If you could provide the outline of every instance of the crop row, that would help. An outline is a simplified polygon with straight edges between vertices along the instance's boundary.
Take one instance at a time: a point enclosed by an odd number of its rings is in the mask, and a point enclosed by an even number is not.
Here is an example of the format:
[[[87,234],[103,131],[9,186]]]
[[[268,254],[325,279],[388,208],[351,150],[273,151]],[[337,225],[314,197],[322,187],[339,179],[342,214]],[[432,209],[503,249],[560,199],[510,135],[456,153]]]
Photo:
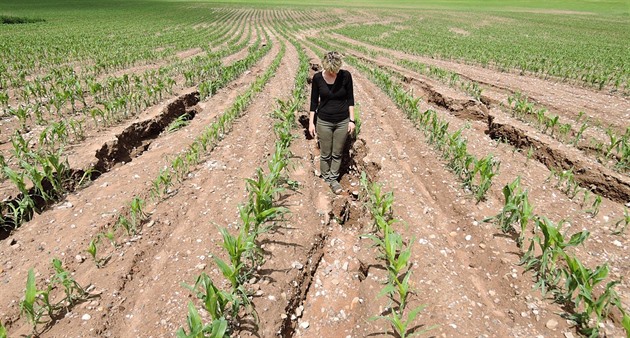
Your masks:
[[[576,322],[581,333],[591,337],[599,337],[599,322],[612,315],[613,310],[617,309],[621,314],[621,324],[630,335],[630,312],[622,306],[621,300],[614,287],[621,282],[617,280],[609,281],[604,285],[609,273],[609,269],[606,263],[591,269],[586,266],[574,255],[568,251],[569,248],[578,246],[584,243],[590,234],[586,229],[568,237],[562,230],[563,222],[555,223],[544,216],[533,214],[534,206],[528,201],[528,191],[523,189],[520,184],[520,177],[503,187],[505,202],[502,211],[494,217],[488,218],[484,221],[494,221],[504,233],[514,235],[521,252],[521,264],[528,270],[533,270],[536,280],[535,288],[539,288],[544,296],[550,291],[556,301],[569,309],[566,317]],[[533,230],[534,236],[526,239],[526,233]],[[531,222],[535,223],[533,229],[529,229]]]
[[[412,273],[411,269],[413,265],[410,261],[411,255],[411,244],[415,242],[414,238],[405,243],[403,236],[394,229],[394,224],[401,222],[394,217],[392,207],[394,201],[393,192],[383,193],[382,188],[379,184],[368,181],[366,174],[362,172],[361,183],[365,202],[372,216],[375,234],[367,234],[362,237],[371,239],[378,248],[385,263],[387,272],[387,282],[380,292],[379,296],[387,295],[390,301],[386,308],[390,316],[379,315],[371,318],[372,320],[381,319],[387,320],[391,325],[393,330],[397,336],[403,338],[424,333],[436,327],[432,326],[422,330],[410,332],[417,315],[427,306],[420,305],[412,309],[408,309],[410,297],[415,292],[409,283]]]
[[[230,283],[231,287],[229,291],[219,290],[205,272],[198,276],[194,285],[188,287],[203,302],[203,307],[210,317],[210,322],[205,325],[193,302],[188,304],[187,330],[181,327],[176,334],[181,338],[188,337],[226,337],[236,327],[240,309],[251,304],[250,293],[244,284],[251,278],[257,267],[264,263],[257,240],[258,236],[274,227],[273,221],[282,217],[289,210],[275,205],[280,193],[287,187],[295,187],[296,183],[291,181],[283,174],[288,166],[291,155],[289,147],[293,138],[292,130],[295,126],[295,112],[305,101],[305,86],[308,73],[308,60],[299,48],[300,63],[292,96],[287,102],[278,100],[279,107],[272,114],[279,122],[274,125],[274,131],[277,137],[275,150],[268,163],[268,172],[264,174],[262,168],[257,168],[254,179],[246,179],[248,199],[244,205],[239,206],[240,223],[237,236],[231,235],[225,227],[220,229],[223,239],[223,246],[230,258],[228,262],[221,260],[217,255],[212,256],[223,275]]]
[[[11,161],[17,163],[18,169],[13,169],[0,156],[4,177],[8,177],[20,194],[12,201],[0,203],[0,214],[3,225],[15,228],[25,221],[30,219],[34,212],[40,212],[46,204],[55,200],[67,190],[67,184],[73,172],[70,168],[67,160],[62,152],[63,144],[55,144],[54,142],[64,142],[65,129],[52,129],[52,133],[48,135],[49,129],[45,129],[41,135],[39,140],[54,143],[31,150],[31,140],[25,139],[18,132],[12,136],[13,154]],[[217,64],[214,74],[199,85],[200,91],[212,87],[213,93],[204,92],[204,98],[214,93],[248,69],[271,49],[271,43],[260,49],[256,43],[250,50],[248,56],[229,66],[223,67]],[[174,161],[175,177],[169,172],[163,171],[159,178],[154,183],[155,193],[168,188],[171,181],[187,169],[188,162],[180,158]],[[225,132],[228,117],[225,114],[214,132],[215,136],[210,135],[206,136],[207,140],[193,147],[196,153],[188,156],[199,157],[199,151],[206,148],[209,139]],[[241,106],[238,110],[244,109],[244,105],[250,98],[241,96],[236,103]],[[94,169],[89,169],[85,177],[89,177]],[[28,182],[34,185],[34,189],[28,186]]]
[[[437,112],[430,110],[421,113],[419,106],[420,98],[415,97],[404,89],[387,71],[371,66],[365,62],[348,56],[346,60],[367,74],[369,78],[386,93],[417,127],[424,131],[428,142],[434,146],[437,150],[442,152],[442,157],[448,161],[448,167],[462,180],[464,187],[472,192],[477,202],[484,200],[486,194],[492,183],[492,179],[498,172],[501,163],[490,154],[480,159],[469,153],[467,149],[467,141],[461,136],[462,130],[449,133],[449,123],[439,116]],[[317,39],[310,39],[321,46],[330,47],[325,41]]]
[[[356,44],[340,40],[336,40],[334,44],[344,48],[358,51],[372,58],[376,58],[377,56],[381,55],[401,66],[437,80],[454,88],[460,89],[467,93],[476,99],[480,101],[483,89],[477,82],[461,78],[459,74],[436,66],[430,65],[417,61],[412,61],[404,59],[400,59],[386,52],[379,52],[361,45]]]
[[[531,73],[545,78],[552,77],[599,88],[609,87],[627,92],[630,84],[630,73],[626,66],[627,52],[623,48],[625,36],[615,17],[557,15],[533,13],[494,13],[491,21],[484,12],[452,13],[422,11],[418,14],[423,20],[393,18],[393,23],[350,24],[334,31],[359,41],[416,55],[459,60],[507,71],[515,70],[524,73]],[[478,23],[487,22],[486,26]]]
[[[7,28],[0,50],[3,59],[12,61],[0,69],[0,88],[20,88],[29,78],[42,73],[49,73],[52,69],[61,65],[76,66],[86,75],[95,76],[161,59],[173,57],[176,51],[200,47],[199,41],[212,42],[232,27],[234,22],[246,21],[253,11],[231,10],[217,10],[200,14],[170,12],[181,23],[165,27],[163,21],[155,20],[138,20],[137,13],[130,16],[127,12],[117,14],[117,25],[112,27],[108,19],[100,18],[98,12],[91,8],[92,17],[83,15],[77,17],[82,20],[57,23],[44,27],[37,25],[31,25]],[[147,16],[155,15],[157,10],[141,9]],[[108,24],[107,35],[103,34],[103,24]],[[213,23],[211,27],[201,28],[209,22]],[[42,29],[46,29],[46,34],[42,34]],[[87,24],[84,20],[91,20]]]
[[[27,283],[27,292],[22,304],[23,313],[32,324],[34,333],[36,333],[37,325],[43,322],[39,319],[46,315],[52,317],[63,305],[66,309],[89,296],[86,291],[73,281],[65,271],[60,268],[60,261],[53,262],[58,274],[65,278],[58,282],[53,278],[48,289],[41,291],[34,289],[34,274],[29,271],[29,279]],[[229,129],[233,120],[239,117],[255,94],[261,91],[264,85],[275,72],[279,66],[285,50],[284,45],[270,67],[262,76],[257,78],[248,90],[237,98],[230,110],[222,115],[227,117],[221,118],[206,129],[204,134],[196,139],[187,152],[178,156],[172,163],[172,170],[182,179],[186,176],[182,173],[183,167],[176,164],[186,160],[186,171],[190,166],[200,163],[201,158],[198,150],[211,151],[217,143]],[[99,233],[91,240],[86,251],[90,254],[99,268],[108,262],[111,256],[105,257],[98,257],[98,246],[103,238],[109,239],[116,249],[117,245],[115,235],[116,231],[122,228],[130,235],[134,235],[141,231],[141,225],[148,219],[148,215],[143,211],[145,203],[139,196],[134,196],[129,205],[129,211],[126,215],[121,212],[118,216],[114,228],[105,233]],[[48,301],[47,294],[53,289],[58,288],[57,284],[62,284],[68,296],[59,303],[52,304]],[[290,130],[288,135],[283,136],[284,140],[291,137]],[[162,195],[155,195],[157,204]],[[285,156],[286,152],[279,154]],[[160,180],[159,176],[156,181]],[[3,326],[1,330],[5,330]]]
[[[508,106],[513,116],[521,120],[532,123],[544,133],[549,133],[549,135],[563,142],[577,147],[581,149],[588,149],[596,152],[601,162],[605,163],[612,160],[614,169],[626,174],[630,169],[630,127],[627,127],[623,134],[618,133],[611,127],[606,128],[605,131],[608,141],[602,141],[593,138],[587,139],[584,135],[585,131],[594,124],[599,124],[599,121],[590,121],[588,117],[580,121],[585,114],[582,111],[575,122],[579,124],[579,128],[575,130],[572,123],[561,123],[559,115],[549,115],[546,108],[537,106],[521,93],[517,93],[512,96],[508,97]]]

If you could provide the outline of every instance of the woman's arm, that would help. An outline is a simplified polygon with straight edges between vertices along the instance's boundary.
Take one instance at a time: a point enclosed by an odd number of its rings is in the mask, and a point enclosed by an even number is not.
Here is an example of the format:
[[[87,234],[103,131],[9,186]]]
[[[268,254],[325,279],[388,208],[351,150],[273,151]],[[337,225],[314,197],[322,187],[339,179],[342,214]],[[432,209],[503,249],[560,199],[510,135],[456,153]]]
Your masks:
[[[317,84],[317,74],[321,73],[316,73],[313,77],[311,84],[311,99],[309,117],[309,123],[308,127],[309,133],[313,138],[317,137],[315,126],[315,112],[319,104],[319,87]]]
[[[350,121],[348,125],[348,133],[353,135],[355,127],[354,103],[353,84],[352,77],[350,72],[348,72],[347,75],[349,77],[348,82],[346,86],[347,97],[347,101],[349,106],[348,108],[349,112],[349,117]]]

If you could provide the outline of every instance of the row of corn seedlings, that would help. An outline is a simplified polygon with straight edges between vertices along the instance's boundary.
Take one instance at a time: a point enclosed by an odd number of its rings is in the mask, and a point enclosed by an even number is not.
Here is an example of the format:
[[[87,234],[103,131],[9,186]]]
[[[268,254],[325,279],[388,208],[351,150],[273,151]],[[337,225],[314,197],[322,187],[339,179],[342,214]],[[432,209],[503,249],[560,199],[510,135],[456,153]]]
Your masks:
[[[257,243],[257,237],[272,227],[269,223],[282,217],[288,210],[274,205],[280,193],[287,187],[296,187],[284,174],[291,156],[289,147],[293,138],[292,129],[294,128],[295,112],[306,100],[305,85],[308,74],[308,61],[303,51],[300,55],[300,65],[291,99],[287,101],[278,100],[279,107],[272,114],[279,122],[274,125],[274,131],[277,137],[275,150],[268,163],[268,171],[266,175],[261,167],[257,168],[254,178],[246,179],[247,192],[248,196],[246,204],[239,206],[240,223],[237,236],[232,235],[225,227],[220,229],[223,239],[223,246],[230,258],[229,262],[224,261],[215,255],[211,255],[223,275],[232,284],[229,292],[220,290],[204,272],[198,278],[193,286],[187,286],[202,302],[211,319],[210,323],[204,324],[198,311],[191,301],[188,305],[187,330],[181,327],[177,332],[178,337],[223,337],[228,335],[235,326],[239,310],[243,307],[249,307],[249,311],[256,317],[255,310],[251,306],[250,295],[244,284],[264,261]]]
[[[404,90],[402,86],[394,82],[389,74],[377,68],[370,68],[364,65],[358,64],[358,67],[368,73],[373,81],[391,97],[400,109],[404,111],[415,124],[424,131],[428,138],[428,142],[434,146],[437,150],[442,152],[442,157],[448,161],[448,166],[463,182],[465,187],[471,190],[478,202],[483,200],[492,183],[492,179],[498,172],[501,163],[491,155],[478,159],[467,151],[467,140],[461,136],[463,130],[458,130],[452,133],[448,131],[449,123],[432,110],[420,112],[418,104],[420,100]]]
[[[583,147],[578,145],[581,141],[585,141],[584,132],[592,125],[588,118],[581,122],[579,129],[574,130],[571,123],[560,123],[558,115],[547,115],[547,108],[539,108],[524,95],[518,92],[508,98],[508,105],[513,116],[521,120],[534,123],[543,133],[549,132],[550,136],[554,137],[563,142],[578,147]],[[612,128],[608,128],[604,131],[608,137],[608,142],[603,142],[592,138],[588,141],[591,145],[585,146],[589,149],[595,150],[603,162],[611,160],[615,161],[613,168],[621,172],[627,172],[630,168],[630,127],[628,127],[623,134],[615,133]],[[581,112],[576,120],[579,124],[581,119],[585,114]]]
[[[419,62],[402,59],[398,59],[394,56],[387,53],[377,52],[371,49],[355,44],[338,40],[334,41],[335,45],[342,46],[342,47],[359,51],[373,58],[382,55],[386,56],[389,60],[395,60],[396,64],[437,80],[454,88],[461,89],[479,101],[481,98],[482,88],[478,82],[462,79],[459,74],[436,66],[426,64]]]
[[[3,156],[0,155],[1,176],[10,181],[17,188],[18,195],[16,199],[0,202],[0,227],[17,228],[24,222],[30,220],[35,212],[40,213],[46,205],[55,201],[66,192],[66,188],[71,185],[73,172],[70,168],[66,158],[62,154],[61,150],[48,151],[44,149],[31,150],[30,141],[23,138],[21,134],[17,133],[12,137],[13,156],[17,161],[17,168],[8,165]]]
[[[416,71],[424,75],[438,80],[454,88],[458,88],[466,92],[477,100],[481,100],[481,95],[483,90],[479,83],[461,78],[459,74],[445,69],[415,61],[404,60],[400,60],[396,63],[408,69]]]
[[[7,106],[6,112],[17,117],[23,130],[27,130],[27,120],[35,116],[35,123],[48,126],[51,116],[68,120],[65,124],[73,125],[82,124],[90,118],[97,127],[110,125],[134,116],[148,107],[162,100],[165,94],[172,94],[176,76],[183,73],[186,79],[183,85],[187,86],[221,77],[220,74],[223,68],[217,58],[237,47],[244,48],[245,40],[238,45],[223,49],[218,52],[196,57],[189,60],[175,62],[155,70],[148,70],[141,74],[124,74],[120,76],[111,76],[99,81],[93,76],[82,78],[71,67],[61,67],[54,71],[55,77],[46,77],[34,80],[34,86],[29,85],[21,104],[17,107]],[[250,55],[260,48],[260,35],[257,42],[250,47]],[[76,139],[82,140],[82,129],[72,128]],[[77,112],[83,113],[83,118],[74,118]],[[35,96],[34,102],[30,100],[31,95]],[[68,104],[71,112],[66,112]]]
[[[394,101],[398,107],[406,113],[407,117],[415,123],[417,127],[422,129],[428,138],[428,142],[434,146],[437,150],[442,152],[443,158],[447,160],[449,168],[463,181],[464,186],[472,192],[477,202],[484,200],[487,192],[491,186],[493,177],[497,175],[501,163],[490,154],[480,159],[467,152],[467,141],[461,135],[461,130],[452,133],[448,131],[449,122],[442,118],[433,110],[421,112],[419,108],[420,98],[412,95],[386,71],[376,67],[372,67],[365,62],[347,55],[346,60],[362,71]],[[310,40],[322,47],[332,47],[325,41],[314,38]]]
[[[383,193],[379,184],[369,182],[365,173],[362,172],[361,183],[367,205],[373,218],[376,234],[368,234],[361,237],[371,239],[379,249],[386,263],[387,271],[387,283],[381,291],[378,296],[388,295],[390,303],[387,307],[388,315],[379,315],[370,319],[383,319],[389,322],[397,336],[403,338],[423,333],[435,327],[433,326],[421,331],[412,331],[413,322],[426,305],[421,305],[411,309],[407,309],[410,295],[414,292],[409,283],[412,273],[411,269],[412,265],[410,261],[411,255],[411,245],[414,241],[413,237],[407,244],[400,233],[396,232],[393,225],[400,221],[394,218],[392,208],[394,197],[392,192]]]
[[[485,219],[485,221],[494,221],[503,232],[517,237],[517,244],[521,250],[522,258],[520,262],[527,270],[533,270],[536,278],[535,288],[539,288],[544,296],[550,291],[556,301],[567,306],[571,312],[564,315],[577,323],[580,332],[590,337],[599,337],[599,322],[610,316],[614,308],[621,312],[622,325],[628,334],[630,334],[630,312],[623,308],[620,298],[614,288],[620,281],[616,280],[610,281],[604,286],[603,282],[608,277],[609,269],[607,263],[591,269],[583,265],[576,256],[569,252],[569,248],[579,246],[589,237],[590,233],[584,230],[567,237],[567,232],[562,231],[563,222],[555,223],[544,216],[536,215],[528,199],[528,191],[521,188],[519,177],[503,188],[505,202],[502,211],[495,216]],[[531,222],[534,222],[533,232],[534,236],[526,239],[526,234]],[[524,243],[528,240],[529,244]]]
[[[600,206],[602,202],[602,197],[588,189],[581,187],[579,182],[576,180],[572,169],[556,171],[552,169],[550,175],[547,179],[548,182],[553,178],[557,179],[555,187],[564,193],[570,198],[572,199],[576,198],[578,194],[582,193],[582,197],[579,205],[588,213],[593,216],[596,216],[599,212]]]
[[[170,195],[174,186],[180,183],[185,179],[192,168],[203,161],[204,156],[211,152],[230,130],[233,123],[244,111],[255,95],[262,90],[263,85],[267,82],[279,65],[285,50],[284,45],[268,70],[261,76],[257,78],[247,91],[236,98],[234,103],[227,111],[222,114],[196,138],[186,150],[172,159],[170,165],[162,169],[151,185],[151,198],[156,203]],[[116,248],[115,233],[123,228],[127,235],[133,236],[138,234],[144,222],[148,219],[148,215],[143,211],[145,203],[140,197],[136,196],[130,202],[128,207],[117,215],[114,227],[106,232],[97,234],[89,243],[87,250],[97,266],[101,267],[109,260],[109,256],[103,257],[98,256],[99,245],[103,238],[107,238],[112,245]]]
[[[63,268],[62,263],[59,259],[53,258],[52,265],[55,272],[53,276],[48,279],[48,284],[42,289],[37,289],[34,270],[30,269],[28,273],[24,298],[19,303],[21,313],[31,326],[33,335],[37,336],[38,333],[37,328],[39,324],[43,324],[50,325],[59,317],[69,312],[74,306],[96,296],[89,293],[87,289],[82,286],[72,278],[71,274]],[[59,290],[63,290],[63,296],[59,295]],[[0,327],[0,338],[4,328]],[[4,333],[6,337],[6,329]]]
[[[179,60],[155,70],[148,70],[140,74],[124,74],[120,76],[110,76],[103,80],[98,80],[92,75],[86,76],[76,73],[70,66],[58,67],[45,76],[36,78],[26,83],[22,91],[16,90],[21,100],[20,104],[16,107],[9,106],[7,96],[5,112],[18,118],[22,130],[27,130],[27,120],[35,118],[35,123],[48,126],[51,118],[57,117],[61,119],[54,128],[70,126],[75,142],[83,139],[82,124],[91,118],[96,127],[113,124],[135,115],[144,109],[160,101],[165,93],[171,94],[176,82],[175,78],[180,74],[204,74],[196,77],[197,81],[216,77],[222,68],[218,59],[222,55],[244,48],[247,39],[238,44],[233,44],[223,49],[187,60]],[[252,46],[251,50],[257,49],[260,43],[260,36],[257,43]],[[183,85],[190,86],[192,80],[187,78]],[[57,138],[66,144],[71,138]],[[77,112],[81,112],[83,117],[75,118]],[[251,25],[247,37],[251,36]],[[241,38],[239,34],[232,39]],[[40,139],[47,139],[40,135]]]
[[[25,140],[21,134],[16,132],[11,139],[14,148],[12,161],[17,162],[18,168],[12,169],[0,156],[0,164],[3,168],[1,177],[5,177],[13,183],[21,195],[15,200],[0,204],[0,220],[4,226],[15,228],[32,217],[33,212],[41,212],[41,204],[45,205],[55,200],[65,192],[64,184],[70,179],[71,172],[67,159],[63,155],[63,144],[67,139],[68,125],[63,121],[58,123],[54,123],[44,130],[40,136],[40,149],[32,150],[31,140]],[[231,114],[223,115],[219,120],[217,127],[207,132],[206,137],[195,143],[185,157],[178,157],[171,163],[177,176],[171,176],[170,172],[164,170],[154,183],[154,187],[159,189],[162,184],[167,189],[172,183],[173,178],[181,180],[183,174],[187,173],[189,165],[197,160],[201,149],[207,149],[209,141],[219,139],[224,134],[229,120],[244,109],[244,104],[251,99],[252,91],[248,95],[237,98],[238,108]],[[246,70],[270,50],[271,45],[261,48],[252,48],[249,55],[244,59],[230,66],[218,68],[219,79],[214,81],[213,87],[215,91],[225,85]],[[121,218],[117,224],[126,228],[128,223],[125,218]],[[70,124],[70,128],[75,128],[74,124]],[[52,189],[45,188],[52,185]],[[36,202],[43,199],[43,203]],[[29,183],[35,187],[30,188]]]

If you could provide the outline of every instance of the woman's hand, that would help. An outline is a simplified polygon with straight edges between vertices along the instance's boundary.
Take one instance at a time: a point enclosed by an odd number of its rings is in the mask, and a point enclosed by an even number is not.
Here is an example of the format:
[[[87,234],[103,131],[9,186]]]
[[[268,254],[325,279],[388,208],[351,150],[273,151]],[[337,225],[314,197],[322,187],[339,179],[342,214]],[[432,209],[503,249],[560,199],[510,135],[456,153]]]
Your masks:
[[[308,130],[311,137],[316,138],[317,136],[316,130],[315,126],[313,122],[309,122],[309,126]]]
[[[348,132],[351,136],[354,132],[355,128],[355,123],[351,121],[348,124]]]

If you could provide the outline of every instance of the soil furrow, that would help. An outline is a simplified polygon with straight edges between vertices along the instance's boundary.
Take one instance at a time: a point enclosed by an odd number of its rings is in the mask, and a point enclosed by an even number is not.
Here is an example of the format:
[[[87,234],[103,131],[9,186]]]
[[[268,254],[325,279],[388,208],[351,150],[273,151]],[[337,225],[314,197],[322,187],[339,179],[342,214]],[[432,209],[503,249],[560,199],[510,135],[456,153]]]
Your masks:
[[[412,281],[417,292],[410,307],[427,302],[427,307],[417,321],[427,325],[439,324],[436,334],[451,336],[478,336],[484,334],[500,336],[530,336],[547,332],[545,326],[531,317],[531,308],[536,307],[537,318],[552,318],[555,306],[542,302],[535,292],[530,291],[531,285],[527,278],[516,278],[523,270],[512,265],[519,260],[510,253],[515,249],[495,235],[491,226],[477,226],[477,219],[488,212],[484,206],[475,206],[470,197],[465,196],[451,174],[445,170],[434,152],[417,139],[424,139],[399,110],[390,108],[395,105],[366,79],[355,71],[355,99],[361,104],[363,126],[361,137],[366,140],[369,152],[364,161],[374,161],[382,167],[379,177],[386,190],[393,190],[396,201],[394,208],[396,215],[406,224],[399,228],[406,238],[414,238],[418,241],[413,246],[414,263]],[[341,283],[333,284],[330,276],[320,275],[325,290],[335,289],[335,297],[319,295],[308,299],[307,304],[314,304],[305,308],[304,320],[311,319],[310,325],[317,328],[317,335],[365,336],[372,334],[386,334],[390,328],[382,321],[355,324],[350,315],[343,318],[340,311],[335,315],[319,309],[323,306],[342,309],[346,306],[353,306],[352,297],[344,298],[337,296],[340,292],[349,295],[356,294],[351,277],[344,277]],[[384,298],[374,298],[382,286],[385,274],[382,270],[370,268],[367,279],[363,281],[357,298],[359,302],[353,313],[364,313],[369,317],[382,313],[387,302]],[[339,249],[336,257],[348,257],[347,253]],[[498,201],[492,200],[488,203],[496,205]],[[328,265],[323,261],[321,271]],[[302,336],[313,336],[312,331]],[[362,247],[370,245],[363,241]],[[331,271],[336,271],[333,262]]]
[[[177,193],[157,206],[152,217],[160,227],[147,231],[145,237],[137,250],[149,250],[149,257],[160,258],[141,262],[139,266],[140,272],[133,282],[134,288],[121,294],[131,317],[120,315],[110,317],[103,327],[110,327],[111,323],[126,322],[125,328],[111,334],[117,336],[136,336],[150,327],[166,335],[172,335],[178,327],[185,325],[187,296],[188,292],[180,283],[193,284],[197,274],[205,270],[222,290],[227,288],[222,276],[218,274],[209,254],[215,254],[225,259],[216,227],[233,228],[238,204],[243,202],[243,178],[253,176],[253,167],[263,165],[261,154],[268,154],[273,140],[272,122],[268,114],[273,109],[271,97],[278,97],[289,92],[288,88],[273,86],[271,90],[263,92],[247,110],[246,114],[237,121],[232,132],[228,134],[214,150],[210,159],[187,179]],[[290,75],[291,67],[281,71],[271,81]],[[158,297],[144,297],[133,290],[141,289],[146,294],[153,294]],[[165,220],[172,225],[163,236]],[[276,54],[279,49],[276,41],[271,54]],[[204,222],[194,222],[200,215],[204,215]],[[160,308],[157,312],[147,313],[148,308]],[[163,302],[169,304],[167,308],[162,307]]]
[[[388,53],[400,59],[415,61],[443,68],[454,72],[467,79],[499,89],[501,94],[520,92],[545,106],[566,116],[577,117],[580,111],[584,111],[598,120],[622,128],[627,126],[627,119],[630,112],[630,98],[563,83],[550,81],[527,75],[517,75],[498,71],[486,68],[450,61],[436,59],[414,55],[375,46],[357,41],[339,34],[332,33],[335,39],[366,47],[372,50]],[[390,63],[388,59],[379,57],[377,61]]]
[[[115,263],[100,271],[89,261],[80,264],[72,259],[78,255],[85,257],[85,249],[89,241],[101,228],[105,228],[114,221],[113,217],[124,203],[128,202],[132,196],[145,196],[150,188],[150,182],[158,173],[161,167],[169,163],[168,157],[176,154],[187,147],[193,140],[221,111],[226,109],[234,99],[257,75],[262,74],[274,56],[268,54],[246,74],[240,77],[229,85],[234,89],[220,91],[207,101],[199,103],[200,114],[186,127],[178,131],[154,140],[142,157],[124,166],[117,167],[100,177],[98,183],[68,196],[63,203],[41,215],[36,215],[32,221],[22,226],[12,237],[12,246],[5,250],[0,251],[0,262],[4,263],[2,278],[4,282],[1,303],[8,304],[3,311],[3,317],[16,318],[18,310],[15,302],[20,296],[26,276],[26,271],[31,267],[43,274],[49,269],[49,262],[52,257],[66,257],[65,263],[69,265],[71,270],[77,269],[77,279],[82,285],[92,283],[99,287],[99,281],[116,280],[127,274],[133,267],[125,268],[122,263],[119,270]],[[147,115],[153,116],[161,111],[168,104],[162,104],[152,109]],[[83,163],[93,160],[77,154],[77,161],[70,160],[71,163]],[[111,131],[118,134],[126,129],[123,125]],[[58,234],[71,231],[67,240]],[[31,252],[28,256],[15,256],[21,252]],[[34,235],[39,241],[24,241]],[[111,139],[110,134],[101,136],[102,140]],[[80,320],[80,318],[69,316],[68,321]],[[134,240],[125,241],[132,249]],[[73,332],[68,332],[65,336],[76,336]],[[74,224],[82,224],[87,226],[79,228]],[[93,146],[94,150],[99,148],[104,142],[97,146]],[[95,139],[93,145],[98,145],[98,139]],[[105,292],[119,292],[116,290],[109,290]],[[79,325],[76,330],[84,330]],[[91,327],[99,327],[92,323]],[[108,304],[103,302],[104,308]]]
[[[622,204],[630,202],[630,178],[621,175],[597,164],[591,163],[580,158],[580,156],[571,154],[569,151],[564,151],[528,134],[523,130],[513,125],[500,122],[495,122],[495,116],[489,116],[488,124],[489,128],[489,136],[494,139],[507,141],[515,147],[527,151],[531,148],[533,152],[532,157],[544,164],[551,170],[560,171],[569,170],[573,171],[575,180],[584,188]]]

